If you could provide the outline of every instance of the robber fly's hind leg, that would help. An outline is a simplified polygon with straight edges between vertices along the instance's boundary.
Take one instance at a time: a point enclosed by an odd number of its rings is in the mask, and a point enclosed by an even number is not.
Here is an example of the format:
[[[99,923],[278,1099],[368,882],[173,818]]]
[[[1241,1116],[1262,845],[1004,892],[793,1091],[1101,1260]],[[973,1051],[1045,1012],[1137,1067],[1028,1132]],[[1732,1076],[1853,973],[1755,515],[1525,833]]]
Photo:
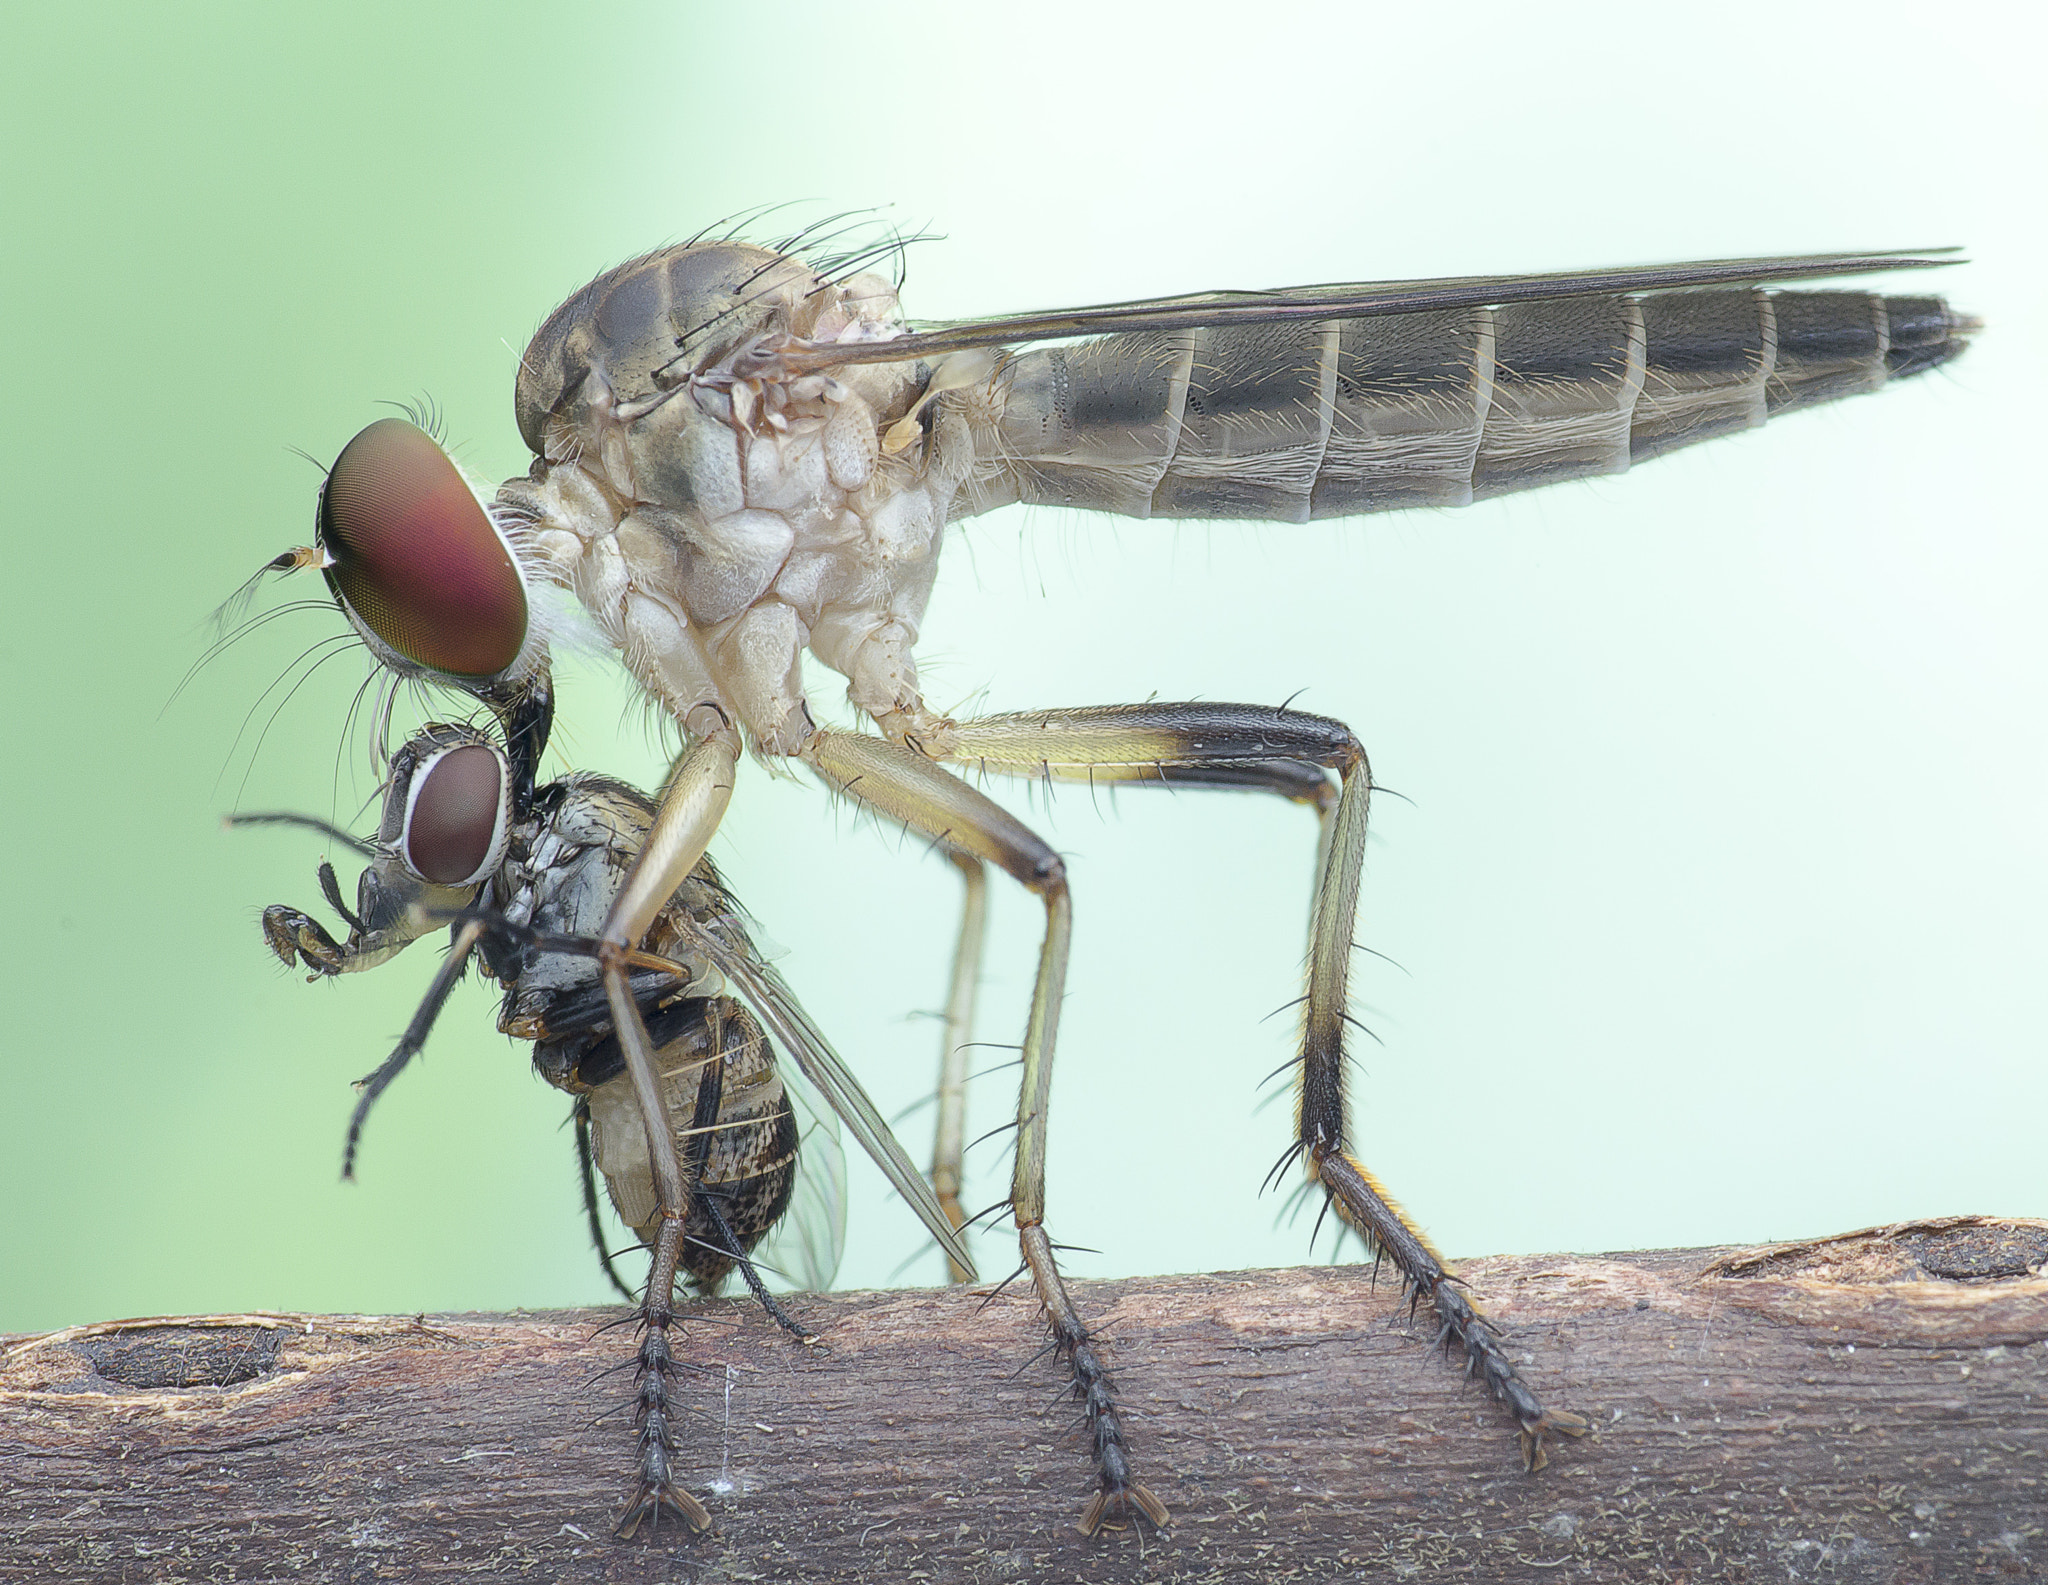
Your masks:
[[[601,933],[600,975],[631,1084],[643,1118],[661,1213],[641,1315],[635,1417],[638,1436],[636,1482],[614,1532],[621,1539],[631,1538],[644,1523],[668,1513],[699,1534],[711,1527],[709,1512],[674,1480],[673,1379],[677,1370],[668,1335],[674,1320],[674,1294],[694,1185],[679,1156],[662,1097],[655,1052],[629,986],[625,956],[644,939],[656,915],[701,859],[729,801],[739,749],[738,737],[721,719],[701,733],[679,759],[663,792],[649,836],[620,887]]]
[[[1098,1487],[1079,1521],[1084,1534],[1137,1513],[1162,1526],[1168,1515],[1160,1500],[1133,1479],[1120,1409],[1097,1344],[1067,1292],[1043,1223],[1046,1115],[1052,1062],[1071,934],[1071,909],[1063,861],[1042,840],[982,793],[941,769],[922,752],[877,738],[820,732],[801,754],[829,782],[886,817],[901,821],[953,849],[1004,869],[1043,901],[1048,918],[1024,1041],[1011,1205],[1024,1260],[1052,1330],[1054,1349],[1069,1365],[1091,1447]]]
[[[1435,1251],[1350,1152],[1344,1082],[1348,975],[1364,852],[1371,775],[1362,746],[1338,721],[1272,707],[1211,703],[1153,703],[1059,711],[1037,711],[949,724],[936,747],[941,754],[991,772],[1115,784],[1255,788],[1307,802],[1318,809],[1322,825],[1311,923],[1298,1085],[1300,1130],[1287,1158],[1300,1157],[1343,1221],[1396,1264],[1417,1300],[1434,1309],[1446,1341],[1461,1345],[1473,1371],[1516,1418],[1528,1468],[1543,1466],[1545,1439],[1589,1430],[1580,1415],[1545,1408],[1511,1363],[1495,1328],[1470,1304]],[[1330,771],[1339,778],[1333,801],[1327,781]]]
[[[952,1227],[963,1228],[966,1218],[961,1201],[967,1077],[986,919],[986,867],[979,859],[949,847],[947,856],[961,873],[964,885],[962,921],[952,971],[942,1033],[942,1047],[936,1095],[936,1115],[932,1184],[940,1205]],[[957,1284],[971,1281],[973,1275],[948,1255],[948,1281]]]

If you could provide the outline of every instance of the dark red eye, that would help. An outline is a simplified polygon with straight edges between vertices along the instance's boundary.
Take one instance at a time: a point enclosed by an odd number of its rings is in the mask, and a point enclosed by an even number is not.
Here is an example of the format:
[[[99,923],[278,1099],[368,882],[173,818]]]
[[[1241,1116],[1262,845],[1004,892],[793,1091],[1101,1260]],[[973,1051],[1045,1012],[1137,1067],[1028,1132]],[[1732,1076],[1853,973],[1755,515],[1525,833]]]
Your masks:
[[[401,858],[420,879],[440,886],[464,886],[482,880],[499,864],[505,831],[506,765],[498,751],[483,744],[470,744],[442,752],[431,758],[414,774],[400,840]]]
[[[320,496],[318,539],[334,563],[324,571],[330,586],[362,630],[407,663],[460,680],[493,679],[513,665],[525,642],[529,612],[523,580],[508,545],[434,439],[410,423],[396,418],[375,422],[355,436],[338,456]]]

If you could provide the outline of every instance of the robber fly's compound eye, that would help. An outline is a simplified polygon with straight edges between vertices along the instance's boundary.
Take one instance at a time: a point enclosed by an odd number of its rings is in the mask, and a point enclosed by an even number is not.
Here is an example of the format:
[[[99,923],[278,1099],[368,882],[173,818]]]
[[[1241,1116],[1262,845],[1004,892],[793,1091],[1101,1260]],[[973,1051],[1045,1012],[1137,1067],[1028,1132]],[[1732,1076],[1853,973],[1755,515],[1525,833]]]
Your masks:
[[[473,743],[437,752],[421,762],[411,779],[398,845],[400,856],[412,873],[430,884],[449,887],[473,886],[501,866],[507,842],[510,793],[508,765],[503,755],[491,744]]]
[[[326,580],[360,630],[407,665],[470,683],[494,680],[515,663],[526,640],[529,615],[526,589],[516,561],[503,536],[434,439],[412,424],[395,418],[375,422],[354,437],[337,458],[319,498],[318,538],[327,555]]]

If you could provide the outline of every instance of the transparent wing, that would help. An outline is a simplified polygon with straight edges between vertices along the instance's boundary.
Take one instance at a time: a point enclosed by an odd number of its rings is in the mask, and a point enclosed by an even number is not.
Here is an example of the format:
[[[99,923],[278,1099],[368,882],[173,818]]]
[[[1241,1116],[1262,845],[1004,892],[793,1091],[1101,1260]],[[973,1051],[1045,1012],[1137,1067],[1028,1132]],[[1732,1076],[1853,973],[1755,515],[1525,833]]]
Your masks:
[[[925,323],[903,336],[863,342],[800,344],[779,354],[790,371],[933,357],[969,349],[1143,330],[1167,330],[1295,320],[1350,319],[1569,297],[1638,293],[1719,285],[1777,283],[1964,263],[1953,247],[1704,261],[1666,265],[1625,266],[1574,272],[1312,285],[1263,291],[1223,291],[997,317]]]
[[[800,1139],[796,1183],[788,1211],[752,1254],[765,1271],[779,1275],[798,1291],[819,1292],[830,1289],[844,1251],[846,1221],[846,1167],[836,1114],[793,1060],[778,1065],[778,1072],[795,1117]]]
[[[680,920],[696,945],[765,1023],[793,1064],[856,1138],[945,1252],[972,1276],[974,1265],[967,1246],[945,1217],[930,1183],[910,1160],[872,1100],[798,1002],[780,974],[752,951],[738,919]]]

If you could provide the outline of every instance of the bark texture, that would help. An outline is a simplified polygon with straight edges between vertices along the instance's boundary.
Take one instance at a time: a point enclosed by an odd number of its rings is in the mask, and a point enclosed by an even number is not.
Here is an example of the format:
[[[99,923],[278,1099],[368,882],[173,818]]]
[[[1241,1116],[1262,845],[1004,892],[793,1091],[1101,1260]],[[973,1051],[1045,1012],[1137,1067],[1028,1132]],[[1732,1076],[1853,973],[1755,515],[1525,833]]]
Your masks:
[[[406,1319],[263,1315],[115,1322],[7,1341],[0,1353],[0,1581],[114,1582],[513,1579],[564,1581],[1793,1581],[2048,1582],[2048,1222],[1954,1217],[1759,1249],[1495,1258],[1464,1263],[1463,1275],[1545,1400],[1592,1416],[1598,1430],[1527,1475],[1505,1417],[1444,1363],[1392,1284],[1350,1266],[1076,1285],[1083,1311],[1106,1331],[1143,1478],[1174,1510],[1169,1531],[1080,1538],[1071,1527],[1089,1487],[1056,1362],[1032,1359],[1044,1333],[1028,1295],[952,1290],[834,1295],[798,1301],[830,1352],[805,1352],[740,1302],[689,1310],[681,1348],[700,1370],[681,1464],[717,1520],[711,1536],[608,1539],[630,1462],[631,1333],[606,1311]]]

